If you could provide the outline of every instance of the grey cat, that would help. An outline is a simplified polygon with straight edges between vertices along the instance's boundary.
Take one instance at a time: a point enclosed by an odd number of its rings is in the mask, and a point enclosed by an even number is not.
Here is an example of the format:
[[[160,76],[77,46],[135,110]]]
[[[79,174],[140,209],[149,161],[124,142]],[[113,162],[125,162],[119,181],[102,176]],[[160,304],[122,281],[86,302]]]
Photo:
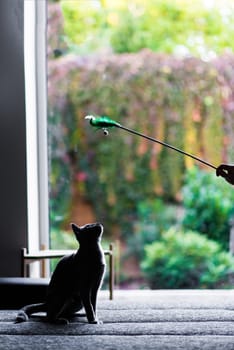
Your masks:
[[[80,227],[75,224],[71,224],[74,233],[79,243],[79,248],[75,254],[65,256],[59,261],[52,275],[48,288],[47,297],[45,303],[27,305],[20,309],[15,320],[16,323],[27,321],[31,314],[39,312],[46,312],[48,321],[52,323],[68,323],[75,313],[79,311],[84,307],[88,322],[94,324],[99,323],[96,313],[96,309],[97,295],[102,283],[105,271],[105,257],[101,245],[101,239],[103,231],[103,226],[99,223],[85,225]]]

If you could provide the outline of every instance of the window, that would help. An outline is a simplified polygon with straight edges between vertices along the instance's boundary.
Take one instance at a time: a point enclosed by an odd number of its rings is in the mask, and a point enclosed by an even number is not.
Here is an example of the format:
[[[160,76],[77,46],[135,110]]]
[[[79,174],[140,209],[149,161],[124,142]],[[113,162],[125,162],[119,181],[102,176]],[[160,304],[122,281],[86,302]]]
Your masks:
[[[119,239],[128,257],[131,270],[127,277],[130,284],[132,277],[141,277],[140,264],[134,263],[143,259],[143,247],[162,238],[161,234],[168,230],[173,225],[179,227],[184,210],[181,191],[185,173],[193,180],[193,173],[188,172],[194,164],[193,160],[171,152],[157,144],[150,145],[144,140],[121,133],[117,137],[114,130],[104,142],[102,133],[95,133],[84,120],[86,114],[103,114],[145,133],[206,159],[217,165],[224,155],[227,160],[231,152],[232,127],[226,128],[233,118],[225,99],[231,85],[231,79],[226,81],[231,60],[225,66],[211,59],[219,54],[225,40],[217,41],[218,36],[222,39],[222,32],[229,33],[232,11],[227,12],[228,16],[219,16],[220,12],[214,9],[215,16],[210,18],[211,11],[205,7],[198,14],[202,18],[194,21],[197,11],[191,11],[190,5],[180,9],[181,3],[170,0],[154,2],[142,1],[128,1],[75,0],[45,1],[25,1],[26,69],[27,109],[29,228],[29,247],[38,247],[42,244],[49,246],[49,230],[53,249],[70,242],[69,224],[72,218],[79,219],[78,224],[96,219],[105,223],[108,239]],[[46,60],[46,45],[45,33],[47,4],[49,26],[47,40],[50,49]],[[197,22],[204,22],[203,35],[194,27]],[[125,275],[121,276],[125,284],[127,270],[125,262],[121,261]],[[48,96],[46,92],[46,65],[48,69]],[[217,189],[215,175],[209,179]],[[225,30],[216,35],[216,29],[223,26]],[[201,2],[194,2],[194,9],[201,6]],[[214,31],[207,30],[213,20]],[[220,97],[225,95],[224,102],[220,103]],[[218,17],[221,26],[216,26]],[[215,232],[212,228],[209,238]],[[50,226],[48,218],[48,210],[50,214]],[[212,38],[212,51],[209,43]],[[211,225],[214,216],[210,215]],[[48,170],[48,152],[50,157]],[[212,147],[215,139],[216,147]],[[31,41],[31,47],[26,46]]]

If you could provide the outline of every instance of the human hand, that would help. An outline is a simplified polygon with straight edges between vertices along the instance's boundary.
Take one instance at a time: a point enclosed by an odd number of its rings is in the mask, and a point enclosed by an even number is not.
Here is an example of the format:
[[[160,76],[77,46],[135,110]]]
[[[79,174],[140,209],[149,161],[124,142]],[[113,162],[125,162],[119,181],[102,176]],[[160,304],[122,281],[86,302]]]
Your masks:
[[[222,176],[228,182],[233,185],[234,185],[234,165],[222,164],[216,168],[216,175],[218,176]]]

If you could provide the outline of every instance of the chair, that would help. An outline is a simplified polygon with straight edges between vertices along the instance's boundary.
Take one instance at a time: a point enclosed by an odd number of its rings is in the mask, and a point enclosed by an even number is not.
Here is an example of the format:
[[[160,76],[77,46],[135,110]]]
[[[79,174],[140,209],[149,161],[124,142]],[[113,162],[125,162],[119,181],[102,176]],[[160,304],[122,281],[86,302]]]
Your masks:
[[[39,260],[41,269],[40,268],[41,277],[46,277],[46,259],[60,258],[66,255],[71,254],[75,252],[74,250],[58,250],[48,249],[50,250],[44,249],[35,251],[27,252],[27,248],[21,248],[21,277],[27,277],[28,273],[27,265]],[[109,256],[109,299],[113,301],[114,281],[114,248],[113,244],[109,244],[109,250],[104,250],[104,254]]]

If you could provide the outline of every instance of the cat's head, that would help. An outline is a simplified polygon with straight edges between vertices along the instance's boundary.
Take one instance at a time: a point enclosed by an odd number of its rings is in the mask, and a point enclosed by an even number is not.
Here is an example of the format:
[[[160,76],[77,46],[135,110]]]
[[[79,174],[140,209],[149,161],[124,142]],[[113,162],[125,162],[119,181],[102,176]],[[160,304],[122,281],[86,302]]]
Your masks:
[[[103,225],[99,223],[95,223],[87,224],[83,226],[79,226],[73,223],[71,223],[71,226],[76,237],[76,238],[80,244],[84,242],[85,243],[93,243],[101,241],[101,239],[103,231]]]

